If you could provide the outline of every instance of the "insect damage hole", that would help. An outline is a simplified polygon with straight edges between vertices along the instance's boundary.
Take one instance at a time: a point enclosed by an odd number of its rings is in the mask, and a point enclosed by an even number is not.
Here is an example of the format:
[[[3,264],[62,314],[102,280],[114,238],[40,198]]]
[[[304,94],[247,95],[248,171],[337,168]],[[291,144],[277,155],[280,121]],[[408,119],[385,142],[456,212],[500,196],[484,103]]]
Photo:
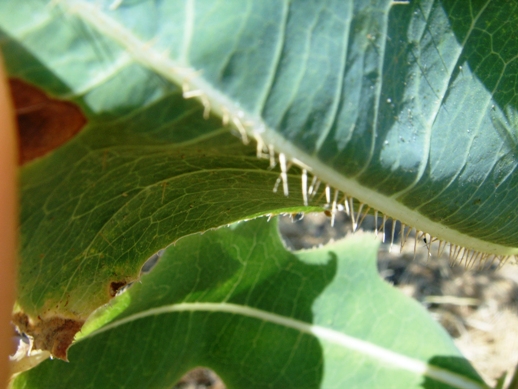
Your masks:
[[[225,385],[221,379],[213,370],[203,367],[197,367],[185,374],[173,387],[173,389],[188,389],[192,388],[205,389],[225,389]]]
[[[109,293],[112,298],[121,293],[125,290],[123,289],[129,284],[125,281],[114,281],[116,282],[111,282],[109,286]]]

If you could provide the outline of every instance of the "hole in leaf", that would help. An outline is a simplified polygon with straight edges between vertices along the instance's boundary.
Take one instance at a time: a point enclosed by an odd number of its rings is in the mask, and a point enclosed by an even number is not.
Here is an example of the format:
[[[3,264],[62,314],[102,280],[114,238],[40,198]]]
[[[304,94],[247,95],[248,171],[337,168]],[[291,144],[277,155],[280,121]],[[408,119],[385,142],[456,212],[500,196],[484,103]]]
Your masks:
[[[149,273],[156,265],[163,254],[165,250],[165,249],[160,250],[151,256],[143,265],[141,269],[141,275]]]
[[[9,83],[16,114],[19,137],[19,164],[22,165],[34,159],[42,156],[64,144],[80,131],[86,123],[86,119],[79,107],[70,102],[55,99],[48,96],[43,92],[35,87],[17,79],[10,79]]]
[[[187,373],[182,377],[178,383],[176,383],[173,389],[227,389],[223,382],[215,372],[207,368],[201,367],[197,367]]]
[[[125,286],[126,288],[127,282],[125,281],[120,281],[116,282],[111,282],[109,292],[111,297],[115,297],[118,293],[122,292],[122,290]]]

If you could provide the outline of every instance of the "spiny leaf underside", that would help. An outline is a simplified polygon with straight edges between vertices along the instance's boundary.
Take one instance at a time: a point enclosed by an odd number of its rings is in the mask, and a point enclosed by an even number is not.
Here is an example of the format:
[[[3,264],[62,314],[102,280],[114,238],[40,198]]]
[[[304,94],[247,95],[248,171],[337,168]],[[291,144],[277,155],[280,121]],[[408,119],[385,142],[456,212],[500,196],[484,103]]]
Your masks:
[[[439,3],[427,2],[407,4],[381,0],[376,6],[361,2],[300,10],[290,3],[268,16],[280,24],[266,25],[255,35],[274,34],[274,42],[257,48],[254,38],[246,34],[246,40],[224,34],[229,26],[220,26],[218,48],[227,48],[223,55],[203,41],[205,30],[196,28],[206,18],[214,17],[203,5],[179,4],[186,26],[178,38],[178,47],[161,53],[159,44],[150,45],[146,31],[130,31],[122,25],[123,13],[138,12],[138,7],[124,6],[106,13],[101,7],[81,2],[62,5],[66,11],[79,17],[92,28],[110,37],[142,64],[182,87],[184,98],[197,98],[204,107],[204,115],[213,112],[237,130],[246,144],[251,137],[257,140],[258,155],[267,155],[273,162],[278,152],[281,170],[292,162],[335,189],[326,203],[331,208],[341,200],[356,198],[359,203],[378,211],[442,242],[451,242],[451,257],[482,263],[492,260],[503,261],[517,252],[516,210],[498,199],[516,189],[514,147],[495,127],[512,133],[507,117],[515,111],[517,96],[499,94],[496,84],[488,78],[494,68],[487,68],[489,59],[479,60],[474,51],[492,52],[517,51],[511,43],[486,44],[478,31],[502,38],[510,31],[487,30],[488,21],[503,15],[502,9],[491,3],[476,6],[467,2],[450,9]],[[246,3],[234,11],[242,14],[241,28],[257,28],[249,16],[272,11],[272,2],[256,6]],[[506,55],[499,73],[500,81],[514,78],[516,66],[515,58]],[[259,58],[266,69],[258,75],[246,71]],[[318,57],[331,62],[324,72],[318,72]],[[312,33],[301,37],[297,28],[308,27]],[[474,103],[484,107],[474,114],[468,113]],[[331,44],[324,43],[329,35],[341,37]],[[331,7],[341,23],[331,22]],[[432,29],[449,26],[436,37]],[[471,100],[464,98],[469,90]],[[265,82],[260,88],[257,79]],[[517,14],[509,8],[508,15]]]

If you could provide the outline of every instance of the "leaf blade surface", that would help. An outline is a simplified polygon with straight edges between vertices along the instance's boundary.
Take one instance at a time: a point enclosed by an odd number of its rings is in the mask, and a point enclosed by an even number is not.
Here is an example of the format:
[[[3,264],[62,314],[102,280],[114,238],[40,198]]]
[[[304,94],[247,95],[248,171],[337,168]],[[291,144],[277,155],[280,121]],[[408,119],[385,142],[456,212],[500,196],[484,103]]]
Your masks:
[[[114,310],[119,300],[126,307],[95,333],[95,322],[70,350],[70,362],[47,361],[16,379],[15,388],[38,388],[38,382],[57,387],[169,387],[190,368],[200,365],[214,369],[229,387],[329,388],[344,387],[485,387],[467,362],[460,355],[447,335],[426,313],[424,309],[378,278],[375,265],[377,243],[370,234],[356,236],[319,249],[293,253],[286,251],[276,229],[276,223],[256,219],[239,225],[185,238],[168,249],[153,271],[115,300]],[[109,316],[111,307],[103,313]]]

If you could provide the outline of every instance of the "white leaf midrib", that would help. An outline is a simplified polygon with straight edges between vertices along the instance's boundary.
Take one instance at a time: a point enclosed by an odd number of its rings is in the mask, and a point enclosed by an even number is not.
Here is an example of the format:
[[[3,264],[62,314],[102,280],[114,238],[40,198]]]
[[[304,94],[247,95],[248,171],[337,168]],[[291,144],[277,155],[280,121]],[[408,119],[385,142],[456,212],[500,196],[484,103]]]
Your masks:
[[[182,303],[163,306],[146,310],[115,321],[80,339],[77,343],[115,329],[129,323],[154,316],[174,313],[191,312],[212,312],[225,313],[247,317],[282,326],[310,335],[314,336],[322,342],[347,349],[367,356],[385,364],[432,379],[460,389],[477,389],[488,388],[484,385],[461,375],[450,371],[407,356],[332,329],[247,306],[230,303],[212,303],[196,302],[194,303]]]

